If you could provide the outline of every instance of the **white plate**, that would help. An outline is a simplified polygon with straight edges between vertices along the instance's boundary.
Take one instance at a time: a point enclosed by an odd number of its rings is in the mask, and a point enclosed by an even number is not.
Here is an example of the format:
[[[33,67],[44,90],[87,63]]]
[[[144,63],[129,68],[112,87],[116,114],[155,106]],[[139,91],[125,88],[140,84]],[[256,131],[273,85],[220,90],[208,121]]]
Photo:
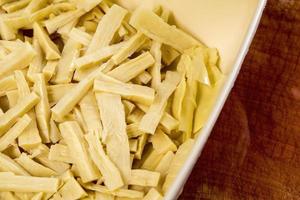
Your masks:
[[[132,10],[137,6],[141,6],[152,7],[158,4],[163,5],[170,9],[175,18],[177,25],[191,34],[203,42],[210,47],[215,47],[219,49],[221,58],[221,65],[222,71],[226,73],[227,77],[220,91],[213,109],[209,118],[200,135],[195,143],[194,147],[189,157],[165,197],[166,200],[174,200],[179,196],[185,183],[205,144],[220,112],[233,86],[240,69],[242,63],[247,53],[251,42],[254,36],[267,0],[119,0],[118,3]]]

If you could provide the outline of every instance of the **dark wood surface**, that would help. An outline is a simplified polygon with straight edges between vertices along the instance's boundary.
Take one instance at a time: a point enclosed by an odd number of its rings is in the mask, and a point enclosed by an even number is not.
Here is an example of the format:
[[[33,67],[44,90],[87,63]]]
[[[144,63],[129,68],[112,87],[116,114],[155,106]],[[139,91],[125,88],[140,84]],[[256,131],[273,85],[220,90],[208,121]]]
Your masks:
[[[260,25],[247,57],[244,62],[242,69],[235,86],[202,153],[181,195],[180,200],[217,199],[232,199],[236,200],[257,199],[267,200],[300,199],[300,0],[269,0]]]

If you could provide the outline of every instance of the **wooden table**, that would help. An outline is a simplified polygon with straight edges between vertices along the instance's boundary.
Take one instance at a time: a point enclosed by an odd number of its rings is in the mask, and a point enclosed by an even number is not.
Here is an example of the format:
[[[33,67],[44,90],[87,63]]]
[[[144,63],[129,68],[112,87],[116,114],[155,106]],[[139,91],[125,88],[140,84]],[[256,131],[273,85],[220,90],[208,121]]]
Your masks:
[[[300,199],[300,0],[269,0],[257,33],[234,88],[205,147],[203,152],[190,177],[180,198],[181,200],[216,199],[234,199],[238,200],[253,199],[271,200],[292,199]]]

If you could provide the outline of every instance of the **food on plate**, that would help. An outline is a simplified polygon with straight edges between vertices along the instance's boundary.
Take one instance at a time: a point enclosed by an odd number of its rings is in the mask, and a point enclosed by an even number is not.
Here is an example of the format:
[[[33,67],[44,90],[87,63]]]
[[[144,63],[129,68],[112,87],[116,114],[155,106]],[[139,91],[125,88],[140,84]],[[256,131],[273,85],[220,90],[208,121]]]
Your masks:
[[[191,152],[196,139],[207,120],[212,108],[224,76],[219,69],[219,55],[217,49],[208,47],[170,22],[171,11],[163,7],[157,7],[153,10],[141,8],[131,11],[107,0],[0,0],[0,167],[0,199],[65,200],[87,199],[92,200],[115,200],[119,199],[146,200],[162,200]]]

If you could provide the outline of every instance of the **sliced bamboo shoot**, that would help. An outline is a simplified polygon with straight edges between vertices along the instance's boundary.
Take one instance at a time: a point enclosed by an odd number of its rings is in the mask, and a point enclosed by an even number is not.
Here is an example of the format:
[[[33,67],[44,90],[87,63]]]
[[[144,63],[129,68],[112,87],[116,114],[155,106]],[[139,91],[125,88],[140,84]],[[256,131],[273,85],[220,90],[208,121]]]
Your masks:
[[[171,165],[171,163],[175,155],[172,151],[168,151],[161,159],[157,166],[155,167],[154,171],[156,171],[160,173],[161,175],[161,177],[165,177],[165,174],[166,176]]]
[[[53,43],[46,32],[38,23],[35,23],[33,24],[34,34],[37,38],[42,49],[46,56],[47,61],[48,60],[52,60],[59,59],[60,57],[60,53],[55,43]]]
[[[12,90],[17,88],[17,87],[14,75],[9,75],[11,76],[3,77],[0,81],[0,91],[1,95],[3,91],[3,93],[6,91]]]
[[[30,24],[30,20],[28,16],[24,15],[19,15],[21,16],[16,15],[16,16],[7,17],[3,16],[2,20],[12,29],[17,30],[23,28],[27,28],[31,26]]]
[[[23,71],[18,70],[14,72],[15,76],[15,80],[17,85],[18,93],[18,102],[23,98],[30,94],[30,88],[23,73],[21,72]]]
[[[135,52],[143,45],[147,38],[141,33],[137,33],[127,41],[125,45],[111,58],[115,65],[118,65],[129,57]]]
[[[138,146],[138,140],[136,139],[130,139],[129,142],[130,152],[134,152],[133,153],[137,152]]]
[[[11,172],[17,175],[30,176],[30,174],[16,162],[8,156],[0,152],[0,171],[9,172]]]
[[[109,45],[112,40],[115,33],[121,25],[123,19],[127,13],[127,10],[124,9],[119,6],[115,5],[113,5],[109,10],[102,18],[97,27],[97,29],[90,43],[86,52],[86,54],[93,52],[97,49],[99,49]]]
[[[142,85],[142,84],[146,85],[151,81],[152,77],[147,71],[145,71],[143,72],[134,79],[134,83],[135,82],[138,84]]]
[[[44,55],[42,51],[41,47],[38,41],[38,40],[36,35],[33,39],[33,46],[36,53],[36,55],[30,64],[29,67],[27,74],[27,76],[33,83],[34,79],[34,76],[38,73],[42,72],[43,68],[43,61]]]
[[[11,158],[13,159],[19,157],[21,154],[21,152],[17,144],[18,143],[12,144],[2,152]]]
[[[96,165],[100,171],[103,176],[104,180],[104,184],[111,190],[115,190],[123,186],[125,184],[124,183],[122,179],[120,171],[105,153],[101,143],[100,142],[99,138],[95,134],[95,133],[90,132],[92,133],[87,134],[85,137],[89,145],[89,152],[93,161]]]
[[[69,39],[69,35],[71,31],[77,24],[79,20],[79,18],[73,18],[73,19],[63,26],[59,28],[58,27],[57,34],[58,32],[65,41]],[[74,40],[75,41],[79,43],[78,41]]]
[[[51,106],[54,105],[64,96],[66,92],[71,90],[72,88],[76,86],[76,84],[60,84],[56,85],[48,85],[47,88],[49,103]],[[9,106],[11,107],[15,106],[17,104],[18,96],[18,91],[16,90],[12,90],[7,92],[6,91],[7,98],[8,96]],[[46,80],[46,77],[45,78]]]
[[[177,147],[173,142],[162,130],[158,129],[157,129],[155,133],[151,138],[151,140],[153,147],[159,154],[163,153],[163,154],[169,151],[171,151],[175,152],[177,149]]]
[[[73,178],[71,178],[66,181],[66,183],[62,186],[63,187],[59,189],[58,193],[61,195],[62,199],[69,200],[75,200],[80,199],[86,196],[87,196],[87,194],[77,181]]]
[[[87,1],[83,0],[77,0],[76,3],[77,3],[77,7],[80,9],[82,9],[86,12],[90,11],[91,10],[96,6],[102,2],[102,0],[91,0]]]
[[[138,147],[136,152],[134,156],[135,158],[140,160],[142,157],[142,156],[144,149],[145,146],[148,138],[148,134],[144,134],[146,133],[143,134],[138,137]]]
[[[101,136],[102,132],[102,127],[99,110],[98,111],[97,102],[95,96],[93,92],[89,92],[86,96],[82,98],[82,99],[79,103],[80,109],[85,123],[87,127],[87,131],[90,132],[96,133],[97,135]]]
[[[40,102],[37,104],[35,108],[36,116],[41,137],[43,142],[45,143],[49,143],[50,141],[50,128],[49,124],[50,120],[50,108],[47,91],[45,78],[43,74],[37,74],[35,77],[34,88],[37,94],[39,94],[40,98]]]
[[[32,48],[30,44],[26,43],[19,48],[7,55],[5,59],[1,60],[0,61],[0,67],[1,65],[0,72],[0,77],[3,77],[9,73],[13,72],[15,70],[22,69],[28,66],[34,57],[35,56],[35,52]]]
[[[39,21],[49,16],[54,10],[54,6],[52,4],[50,5],[49,5],[35,12],[30,15],[30,18],[32,22],[37,21]]]
[[[139,125],[139,123],[135,122],[137,123],[132,123],[126,126],[128,127],[126,129],[129,140],[131,138],[135,138],[139,136],[144,134],[144,132],[143,132],[138,129]]]
[[[47,88],[47,89],[49,100],[50,105],[55,105],[66,93],[67,92],[73,89],[76,85],[77,84],[60,84],[56,85],[49,85]]]
[[[7,23],[6,23],[4,19],[0,18],[0,34],[2,39],[7,40],[11,40],[16,39],[17,31],[11,27],[9,27]]]
[[[24,192],[16,192],[14,193],[15,195],[18,199],[27,200],[32,200],[32,196],[33,198],[34,193]]]
[[[20,1],[16,1],[4,4],[2,7],[2,9],[9,13],[11,13],[15,11],[19,10],[25,7],[29,4],[31,0],[18,0]]]
[[[108,75],[123,82],[127,82],[139,75],[141,73],[152,65],[153,65],[155,61],[152,55],[148,52],[146,52],[135,58],[119,66],[111,71],[107,73]]]
[[[44,195],[41,191],[40,193],[36,193],[31,199],[32,200],[42,200],[42,199]]]
[[[164,154],[158,153],[155,149],[151,147],[152,148],[147,149],[147,151],[143,154],[142,163],[141,167],[139,168],[144,169],[154,171],[154,170],[158,165],[161,159],[163,158]]]
[[[24,12],[28,14],[31,14],[39,10],[47,5],[47,0],[32,0],[25,9]]]
[[[177,50],[182,52],[187,49],[191,48],[195,46],[204,46],[192,37],[174,26],[168,24],[161,18],[151,11],[144,9],[137,9],[133,14],[129,23],[138,30],[145,34],[147,36],[154,40],[171,46]]]
[[[186,81],[184,77],[179,84],[176,90],[175,89],[172,105],[172,113],[174,117],[178,120],[179,120],[181,115],[183,104],[182,104],[184,97],[186,93]]]
[[[24,153],[23,152],[19,158],[15,159],[17,163],[21,166],[33,176],[42,177],[48,177],[56,175],[56,172],[51,169],[46,167],[31,159],[27,154]]]
[[[128,100],[132,101],[146,105],[151,105],[154,99],[155,92],[154,89],[148,87],[135,84],[118,83],[105,81],[97,80],[96,80],[94,84],[94,91],[99,92],[107,92],[120,95],[124,98]]]
[[[162,45],[162,60],[164,64],[168,66],[172,64],[180,55],[180,53],[171,47],[167,45]]]
[[[75,64],[77,69],[82,70],[92,66],[94,66],[101,63],[101,62],[106,60],[109,58],[121,48],[124,44],[123,42],[117,44],[101,48],[83,56],[75,60]]]
[[[19,200],[19,198],[15,196],[13,192],[6,191],[8,192],[0,192],[0,199],[7,200],[5,199],[10,200]]]
[[[135,198],[143,198],[144,194],[145,193],[133,190],[125,189],[118,189],[114,191],[109,190],[107,187],[100,185],[93,184],[89,183],[89,184],[84,185],[85,188],[90,190],[99,192],[101,193],[113,195],[119,197],[125,197],[134,199]]]
[[[214,104],[216,99],[218,95],[218,93],[223,83],[223,81],[220,81],[212,88],[206,85],[200,84],[198,85],[199,93],[197,104],[197,108],[195,112],[195,116],[194,122],[193,133],[195,133],[197,132],[203,127],[207,120],[210,114]]]
[[[172,132],[170,131],[176,130],[178,128],[179,124],[178,120],[177,120],[168,113],[166,112],[165,111],[160,121],[160,123],[162,130],[169,134]],[[150,108],[144,105],[138,104],[137,103],[138,108],[139,108],[144,112],[146,113],[149,109]]]
[[[83,133],[80,127],[77,122],[73,121],[67,121],[69,122],[60,123],[59,128],[64,139],[67,144],[70,154],[71,157],[79,172],[83,182],[88,182],[96,180],[100,177],[100,173],[96,167],[92,162],[92,161],[89,156],[86,143],[83,137]]]
[[[163,115],[166,104],[168,99],[174,91],[181,80],[181,77],[179,73],[169,71],[167,74],[165,79],[159,87],[154,101],[147,112],[142,119],[140,124],[139,129],[147,133],[154,134],[155,131]]]
[[[198,83],[195,81],[189,83],[189,81],[187,82],[186,93],[182,103],[182,112],[181,112],[179,128],[178,129],[183,132],[183,141],[184,141],[192,137],[193,127],[194,117],[194,113],[196,109],[197,104],[196,103],[197,93],[198,87]]]
[[[65,162],[66,163],[73,163],[73,160],[70,154],[69,150],[67,146],[62,144],[55,144],[50,147],[49,158],[49,160]]]
[[[115,197],[113,195],[109,194],[102,193],[98,192],[96,192],[95,199],[96,200],[115,200]]]
[[[60,120],[71,111],[74,107],[82,98],[89,90],[92,86],[95,78],[101,74],[102,76],[101,70],[96,70],[81,81],[74,87],[63,96],[52,109],[52,115],[54,120]]]
[[[73,111],[73,112],[75,116],[76,121],[77,121],[84,132],[85,134],[88,130],[87,125],[83,117],[83,115],[79,107],[76,106]],[[98,111],[98,108],[97,109]]]
[[[88,46],[91,40],[92,40],[92,36],[88,33],[78,28],[72,28],[69,34],[69,37],[73,40],[78,42],[85,46]]]
[[[130,162],[130,155],[129,144],[126,129],[125,114],[124,107],[121,101],[121,97],[118,95],[103,93],[96,93],[96,97],[100,112],[103,128],[102,140],[106,145],[107,149],[107,153],[110,159],[114,162],[121,172],[123,179],[126,184],[130,176],[131,167]],[[114,126],[111,125],[114,124]]]
[[[190,153],[194,144],[194,140],[190,139],[189,139],[181,145],[176,153],[174,158],[171,163],[167,176],[162,188],[164,193],[166,193],[169,188],[174,181],[179,172],[184,164]]]
[[[22,133],[30,123],[31,121],[31,119],[26,113],[23,117],[18,120],[16,124],[3,135],[0,139],[0,152],[6,149],[18,136],[22,134]]]
[[[74,19],[75,18],[77,18],[84,14],[85,13],[81,10],[75,10],[73,11],[69,11],[61,14],[51,19],[49,19],[45,21],[44,22],[45,25],[49,34],[50,34],[54,33],[57,29],[63,26]]]
[[[28,150],[35,147],[41,143],[41,139],[37,125],[35,113],[33,109],[27,113],[31,119],[30,123],[23,132],[18,138],[18,143],[23,149]],[[15,71],[15,78],[17,83],[18,91],[18,99],[17,97],[19,104],[20,102],[25,96],[30,94],[30,89],[22,72],[20,71]]]
[[[151,188],[147,194],[143,199],[144,200],[161,200],[165,199],[163,197],[156,189],[152,188]]]
[[[57,66],[58,65],[58,61],[47,61],[47,63],[43,69],[42,71],[43,75],[44,73],[45,79],[47,82],[55,75]]]
[[[47,167],[53,170],[59,174],[61,174],[70,168],[70,166],[64,162],[56,161],[49,160],[49,148],[47,146],[43,145],[40,146],[42,146],[41,153],[35,156],[35,158],[38,162]]]
[[[208,71],[205,61],[205,51],[201,48],[197,47],[199,48],[194,48],[186,50],[185,52],[190,56],[192,61],[191,65],[186,65],[186,69],[187,77],[189,77],[191,81],[192,80],[196,80],[203,84],[210,85],[211,85],[211,82]]]
[[[157,89],[161,82],[161,61],[162,57],[161,46],[162,46],[160,42],[154,41],[153,42],[150,51],[152,55],[153,55],[155,59],[155,63],[154,63],[153,67],[150,68],[150,73],[152,77],[151,86],[153,88]]]
[[[123,106],[124,104],[125,112],[126,116],[127,116],[132,113],[132,112],[135,108],[135,104],[134,104],[131,102],[127,100],[122,100]]]
[[[4,175],[0,173],[0,192],[4,191],[25,192],[52,192],[56,192],[58,189],[59,183],[59,179],[55,178],[36,177],[24,176],[8,175]]]
[[[136,108],[136,110],[135,108],[129,116],[127,116],[126,121],[128,123],[139,123],[143,116],[144,116],[144,112],[142,111],[138,108]]]
[[[131,176],[128,182],[129,185],[134,185],[150,187],[156,187],[158,184],[160,177],[160,173],[146,170],[138,169],[133,169],[131,172]]]
[[[71,39],[68,39],[64,47],[57,67],[56,70],[55,76],[50,81],[56,84],[63,84],[70,83],[72,79],[73,74],[75,70],[75,68],[74,63],[75,59],[79,57],[80,53],[81,44],[78,42]]]

